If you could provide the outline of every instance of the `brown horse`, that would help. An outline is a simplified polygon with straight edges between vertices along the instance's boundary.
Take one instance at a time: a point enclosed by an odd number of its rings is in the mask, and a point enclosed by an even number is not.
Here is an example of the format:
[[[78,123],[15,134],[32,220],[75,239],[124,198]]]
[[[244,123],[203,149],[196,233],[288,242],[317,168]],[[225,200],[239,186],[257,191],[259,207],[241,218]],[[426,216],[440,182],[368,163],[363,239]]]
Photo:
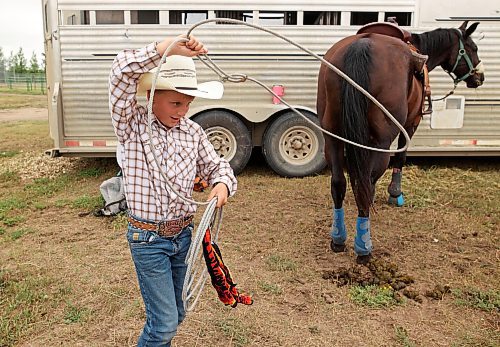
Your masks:
[[[415,58],[408,44],[399,38],[373,33],[364,33],[344,38],[329,49],[323,58],[344,72],[377,99],[400,122],[411,138],[421,119],[424,93]],[[344,175],[344,165],[347,169],[358,209],[354,247],[358,262],[364,263],[370,259],[372,250],[369,214],[373,201],[376,182],[388,167],[390,154],[362,149],[325,135],[325,155],[331,171],[331,192],[334,203],[331,249],[335,252],[344,251],[347,235],[344,220],[343,202],[346,191],[346,179]],[[400,132],[396,125],[376,106],[350,84],[323,64],[319,73],[317,100],[317,111],[321,125],[324,129],[360,144],[387,150]],[[420,34],[411,34],[410,41],[421,53],[428,56],[427,64],[429,71],[438,66],[449,72],[456,84],[464,80],[469,88],[476,88],[483,84],[484,78],[476,46],[470,37],[479,23],[474,23],[468,29],[465,21],[458,29],[438,29]],[[401,171],[406,159],[406,152],[395,154],[392,182],[389,187],[389,193],[402,203],[401,182]],[[398,143],[399,149],[405,145],[405,139],[401,133]]]

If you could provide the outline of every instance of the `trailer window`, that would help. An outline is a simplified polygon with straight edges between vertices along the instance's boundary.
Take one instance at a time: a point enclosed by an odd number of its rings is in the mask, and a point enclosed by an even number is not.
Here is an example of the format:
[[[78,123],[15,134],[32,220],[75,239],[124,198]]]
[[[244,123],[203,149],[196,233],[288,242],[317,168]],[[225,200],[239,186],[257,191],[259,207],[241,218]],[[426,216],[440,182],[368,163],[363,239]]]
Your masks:
[[[174,10],[176,11],[169,11],[169,23],[172,24],[188,24],[186,25],[194,24],[200,21],[208,19],[208,11],[180,11]]]
[[[387,22],[390,17],[394,18],[398,24],[398,25],[403,26],[411,26],[412,18],[412,13],[410,12],[386,12],[383,20]]]
[[[364,25],[370,23],[379,21],[378,20],[378,12],[351,12],[350,26],[351,25]]]
[[[72,10],[74,11],[61,11],[60,14],[60,25],[89,25],[90,23],[90,19],[89,12],[88,10],[82,11],[76,11]]]
[[[297,25],[297,12],[291,11],[282,12],[268,11],[265,12],[260,10],[259,15],[259,24],[264,25],[272,26],[273,25]]]
[[[97,11],[96,12],[96,23],[97,25],[118,24],[124,24],[124,13],[123,11],[115,10],[99,10]]]
[[[131,13],[131,24],[159,24],[159,11],[155,10],[133,10],[129,13]]]
[[[242,21],[249,23],[253,23],[253,12],[249,11],[228,11],[218,10],[220,11],[215,11],[215,14],[216,18],[225,18],[234,19]],[[230,24],[228,23],[217,23],[220,24]]]
[[[341,15],[341,11],[304,11],[304,20],[303,25],[340,25]]]

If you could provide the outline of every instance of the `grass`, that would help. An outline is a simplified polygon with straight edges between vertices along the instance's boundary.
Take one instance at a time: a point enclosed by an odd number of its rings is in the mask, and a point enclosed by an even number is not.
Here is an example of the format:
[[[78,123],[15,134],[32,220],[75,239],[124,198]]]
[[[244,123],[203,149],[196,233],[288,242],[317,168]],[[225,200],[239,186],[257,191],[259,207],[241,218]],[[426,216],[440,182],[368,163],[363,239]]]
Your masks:
[[[84,195],[77,198],[72,202],[71,207],[77,209],[95,209],[95,208],[103,206],[104,202],[104,198],[100,195],[94,196],[90,196]]]
[[[245,346],[249,344],[248,330],[239,319],[233,318],[226,318],[221,320],[216,323],[217,326],[228,339],[234,343],[234,346],[238,347]]]
[[[7,151],[0,151],[0,158],[8,158],[16,156],[18,153],[19,155],[19,151],[5,150]]]
[[[22,90],[18,90],[0,89],[0,109],[15,109],[27,107],[42,108],[47,108],[47,96],[35,91],[32,93],[27,92],[23,93]],[[27,94],[30,97],[26,97]]]
[[[452,293],[455,298],[455,303],[460,306],[464,306],[473,308],[489,312],[497,311],[495,312],[500,313],[500,290],[491,290],[483,291],[476,289],[472,288],[463,290],[457,289],[452,290]]]
[[[0,346],[11,346],[30,329],[31,325],[41,319],[43,320],[48,308],[49,298],[45,288],[49,287],[51,283],[44,279],[27,277],[20,279],[16,278],[16,275],[4,270],[0,270],[0,293],[2,294],[0,302]]]
[[[269,268],[273,271],[278,271],[283,272],[290,271],[294,271],[297,269],[297,265],[294,261],[287,258],[281,255],[271,255],[267,258],[266,262]]]
[[[279,295],[283,293],[283,292],[282,288],[278,285],[273,283],[264,282],[260,282],[260,287],[264,292],[269,293],[275,295]]]
[[[67,175],[62,175],[57,178],[53,179],[43,178],[34,179],[33,183],[26,185],[24,189],[31,194],[35,196],[40,196],[49,197],[65,189],[69,185],[70,181],[70,177]]]
[[[399,346],[406,347],[415,347],[417,346],[414,341],[411,340],[406,329],[400,326],[396,326],[395,329],[395,336]]]
[[[35,232],[30,228],[21,228],[12,232],[11,237],[12,240],[14,241],[22,237],[27,234]]]
[[[80,307],[76,306],[71,303],[68,302],[65,309],[63,321],[67,324],[79,323],[83,323],[91,313],[89,309],[84,307]]]
[[[401,297],[397,296],[397,292],[396,292],[389,286],[382,286],[370,285],[368,286],[354,286],[349,289],[349,296],[351,300],[357,304],[362,306],[366,306],[372,308],[384,308],[400,304],[404,301]]]

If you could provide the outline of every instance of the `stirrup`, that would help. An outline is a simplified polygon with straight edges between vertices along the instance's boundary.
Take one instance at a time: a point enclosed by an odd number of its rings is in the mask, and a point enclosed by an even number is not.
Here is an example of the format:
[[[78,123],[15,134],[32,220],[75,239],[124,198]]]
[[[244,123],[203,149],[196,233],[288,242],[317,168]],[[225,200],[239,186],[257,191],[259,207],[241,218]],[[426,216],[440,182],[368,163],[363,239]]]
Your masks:
[[[426,110],[423,110],[422,115],[425,115],[432,114],[433,110],[432,104],[432,100],[430,95],[427,95],[426,97],[428,102],[428,106]]]

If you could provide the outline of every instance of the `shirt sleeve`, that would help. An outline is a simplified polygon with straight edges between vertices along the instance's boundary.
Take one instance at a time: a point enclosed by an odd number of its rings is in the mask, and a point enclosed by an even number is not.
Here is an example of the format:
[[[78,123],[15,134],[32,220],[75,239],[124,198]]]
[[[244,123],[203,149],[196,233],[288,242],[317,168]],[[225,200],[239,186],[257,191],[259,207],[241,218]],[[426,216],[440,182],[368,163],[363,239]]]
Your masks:
[[[219,157],[213,146],[208,139],[204,131],[200,127],[201,134],[198,151],[199,154],[197,164],[198,173],[202,179],[206,180],[212,186],[218,183],[224,183],[227,187],[229,191],[229,196],[233,196],[237,189],[237,181],[233,171],[228,162],[224,159]]]
[[[124,50],[117,55],[112,65],[109,81],[109,106],[114,129],[120,143],[124,143],[132,136],[133,130],[136,124],[139,107],[136,100],[137,86],[140,76],[156,67],[161,59],[156,50],[156,43],[152,43],[142,49],[134,50]]]

